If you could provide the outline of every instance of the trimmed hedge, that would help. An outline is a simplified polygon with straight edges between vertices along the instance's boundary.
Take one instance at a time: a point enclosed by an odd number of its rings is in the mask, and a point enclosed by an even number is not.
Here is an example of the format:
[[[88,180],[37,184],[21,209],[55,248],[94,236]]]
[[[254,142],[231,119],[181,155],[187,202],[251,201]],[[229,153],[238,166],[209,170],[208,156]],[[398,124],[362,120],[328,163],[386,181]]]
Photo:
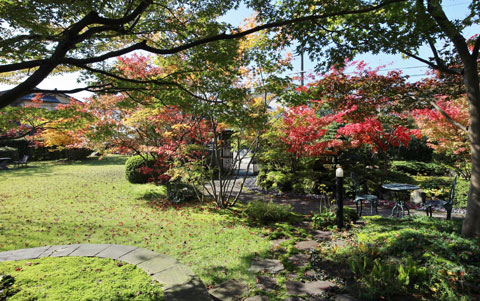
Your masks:
[[[147,167],[152,168],[154,161],[152,157],[146,156],[147,161],[145,161],[143,157],[139,155],[129,157],[125,163],[125,174],[127,179],[130,183],[134,183],[141,184],[147,183],[150,176],[138,170],[142,167]]]
[[[435,163],[428,163],[417,161],[392,161],[392,169],[412,175],[436,176],[444,176],[449,174],[449,168],[444,165]]]

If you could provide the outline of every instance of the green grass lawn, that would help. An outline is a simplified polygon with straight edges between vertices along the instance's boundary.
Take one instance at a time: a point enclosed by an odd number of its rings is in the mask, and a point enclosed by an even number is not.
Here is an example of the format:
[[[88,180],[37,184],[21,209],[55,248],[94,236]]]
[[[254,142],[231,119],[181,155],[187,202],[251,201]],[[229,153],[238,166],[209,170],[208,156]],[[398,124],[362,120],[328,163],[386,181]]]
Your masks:
[[[260,230],[244,225],[240,220],[216,210],[212,210],[211,206],[187,206],[179,208],[163,208],[157,203],[138,198],[139,192],[143,190],[143,186],[130,184],[125,180],[123,164],[127,157],[108,157],[101,160],[93,160],[70,164],[51,162],[31,162],[28,168],[13,169],[0,172],[0,251],[57,244],[82,243],[111,243],[137,246],[169,255],[190,266],[207,285],[233,278],[249,279],[248,270],[250,259],[256,253],[263,253],[268,250],[270,243],[258,235]]]
[[[72,257],[68,258],[46,258],[13,262],[0,262],[0,275],[7,274],[14,277],[15,283],[8,289],[11,294],[8,300],[116,300],[163,300],[161,285],[140,269],[133,265],[121,263],[110,259]],[[3,296],[0,292],[0,300]]]

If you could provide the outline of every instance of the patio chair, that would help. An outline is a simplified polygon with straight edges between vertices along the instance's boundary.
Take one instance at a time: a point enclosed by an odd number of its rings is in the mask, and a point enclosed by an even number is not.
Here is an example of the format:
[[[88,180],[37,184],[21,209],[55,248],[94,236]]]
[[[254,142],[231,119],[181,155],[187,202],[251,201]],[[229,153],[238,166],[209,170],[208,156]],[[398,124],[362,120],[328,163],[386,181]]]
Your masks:
[[[29,156],[28,155],[24,155],[22,159],[17,161],[13,161],[15,167],[17,167],[23,165],[26,167],[27,165]]]
[[[451,218],[451,214],[453,206],[453,201],[455,194],[455,188],[457,180],[457,175],[453,180],[450,191],[449,198],[447,201],[441,200],[430,200],[425,202],[425,208],[427,216],[428,216],[432,217],[433,209],[433,207],[443,207],[447,212],[446,220],[450,220]]]
[[[371,213],[372,216],[373,214],[374,207],[376,212],[378,215],[378,197],[375,195],[361,193],[360,185],[354,173],[351,173],[351,178],[353,185],[355,195],[354,196],[354,200],[356,205],[356,209],[359,216],[363,215],[362,214],[363,208],[363,201],[368,201],[370,205]]]

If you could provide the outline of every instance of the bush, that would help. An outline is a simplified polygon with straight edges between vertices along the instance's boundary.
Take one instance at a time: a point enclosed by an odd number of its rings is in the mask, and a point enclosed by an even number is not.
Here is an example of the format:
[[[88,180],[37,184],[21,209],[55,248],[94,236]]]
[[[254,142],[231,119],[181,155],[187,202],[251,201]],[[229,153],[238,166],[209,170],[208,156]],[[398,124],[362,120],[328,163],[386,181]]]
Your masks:
[[[437,176],[444,176],[449,174],[449,168],[444,165],[435,163],[428,163],[417,161],[392,161],[392,168],[395,170],[406,173],[410,175],[414,175]]]
[[[428,162],[432,161],[433,153],[433,149],[427,145],[427,138],[419,139],[413,136],[409,143],[407,147],[400,146],[396,152],[396,156],[397,160],[413,161],[417,161]]]
[[[456,185],[454,198],[453,205],[454,208],[466,208],[467,206],[468,195],[470,183],[467,181],[459,178]]]
[[[289,220],[292,209],[291,205],[283,205],[275,204],[272,202],[267,203],[260,200],[249,202],[244,211],[247,216],[252,219],[261,224],[266,224],[276,222],[280,222]]]
[[[196,195],[194,189],[194,187],[188,184],[183,183],[179,182],[171,182],[167,184],[167,197],[170,202],[177,203],[181,203],[194,200],[196,199]]]
[[[271,185],[268,185],[273,189],[277,189],[282,192],[287,192],[292,190],[293,188],[293,174],[289,173],[284,173],[280,171],[271,171],[266,174],[266,177],[265,182],[267,183],[271,183]]]
[[[332,227],[336,225],[336,212],[329,210],[327,210],[319,214],[314,214],[312,217],[312,222],[314,227],[317,228],[324,229]],[[343,207],[344,224],[350,224],[354,222],[359,219],[358,213],[354,209],[347,207]]]
[[[13,160],[18,160],[19,156],[18,149],[16,148],[6,146],[4,147],[0,147],[0,157],[8,157],[12,159]]]
[[[131,183],[135,183],[142,184],[148,182],[151,175],[142,171],[141,168],[145,167],[149,168],[153,168],[155,160],[150,156],[146,156],[143,157],[138,155],[137,156],[133,156],[128,159],[125,163],[125,172],[127,180]],[[145,161],[144,157],[147,159],[147,161]]]

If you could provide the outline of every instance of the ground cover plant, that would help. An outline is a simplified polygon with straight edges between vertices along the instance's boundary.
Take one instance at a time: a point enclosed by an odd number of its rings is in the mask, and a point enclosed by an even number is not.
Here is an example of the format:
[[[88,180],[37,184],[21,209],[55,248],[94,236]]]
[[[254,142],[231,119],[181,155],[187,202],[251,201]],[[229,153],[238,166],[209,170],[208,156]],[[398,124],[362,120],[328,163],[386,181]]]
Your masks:
[[[258,236],[260,229],[250,228],[234,216],[225,214],[209,205],[166,206],[156,196],[165,194],[165,190],[159,189],[153,195],[138,185],[131,184],[125,179],[124,168],[126,157],[115,157],[65,164],[50,162],[32,162],[28,168],[0,171],[0,251],[49,245],[76,243],[111,243],[138,246],[171,256],[190,266],[194,271],[207,285],[231,278],[248,279],[249,260],[256,252],[261,253],[269,248],[270,243]],[[146,199],[138,198],[144,195]]]
[[[8,275],[14,279],[8,288],[9,296],[8,300],[63,300],[67,299],[73,300],[163,300],[162,286],[143,271],[130,264],[126,264],[109,259],[74,257],[68,258],[47,258],[0,263],[0,274]]]
[[[470,300],[478,298],[480,294],[478,283],[480,275],[480,250],[478,240],[465,238],[460,235],[461,220],[448,220],[423,217],[412,217],[401,219],[382,218],[377,216],[363,218],[366,222],[365,226],[356,230],[354,243],[352,247],[340,250],[333,256],[335,261],[343,261],[348,262],[355,276],[356,284],[352,289],[363,300],[378,300],[379,297],[388,298],[395,296],[410,296],[416,299],[453,300]]]

